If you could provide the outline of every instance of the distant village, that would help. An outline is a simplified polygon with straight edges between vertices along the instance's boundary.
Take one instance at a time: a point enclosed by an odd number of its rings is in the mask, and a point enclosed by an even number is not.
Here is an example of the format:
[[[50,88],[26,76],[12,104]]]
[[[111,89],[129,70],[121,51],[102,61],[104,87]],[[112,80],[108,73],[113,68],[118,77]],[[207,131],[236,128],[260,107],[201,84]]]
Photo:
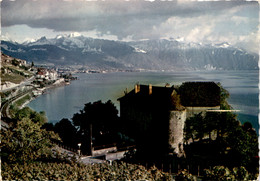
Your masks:
[[[11,89],[16,87],[24,81],[28,81],[28,80],[32,81],[32,82],[36,88],[41,88],[33,91],[35,95],[37,95],[41,94],[42,88],[53,86],[64,85],[69,84],[70,81],[78,78],[72,76],[72,73],[75,73],[70,69],[66,68],[57,68],[49,66],[40,65],[34,65],[34,63],[33,62],[29,63],[25,60],[20,59],[12,57],[9,56],[2,53],[1,56],[1,91],[3,91]],[[25,78],[21,79],[19,84],[19,82],[15,82],[13,78],[12,77],[16,75],[19,75]]]

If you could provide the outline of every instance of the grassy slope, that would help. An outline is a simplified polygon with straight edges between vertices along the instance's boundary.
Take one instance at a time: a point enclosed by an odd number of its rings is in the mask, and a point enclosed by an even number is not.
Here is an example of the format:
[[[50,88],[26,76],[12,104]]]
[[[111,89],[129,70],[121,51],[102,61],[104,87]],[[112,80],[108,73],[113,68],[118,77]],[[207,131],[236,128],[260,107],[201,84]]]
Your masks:
[[[6,82],[11,82],[17,84],[21,83],[23,81],[28,77],[30,77],[34,74],[31,72],[26,70],[22,67],[11,65],[13,64],[1,62],[1,84],[4,84]],[[3,70],[5,69],[10,71],[7,73],[5,72],[4,74]]]

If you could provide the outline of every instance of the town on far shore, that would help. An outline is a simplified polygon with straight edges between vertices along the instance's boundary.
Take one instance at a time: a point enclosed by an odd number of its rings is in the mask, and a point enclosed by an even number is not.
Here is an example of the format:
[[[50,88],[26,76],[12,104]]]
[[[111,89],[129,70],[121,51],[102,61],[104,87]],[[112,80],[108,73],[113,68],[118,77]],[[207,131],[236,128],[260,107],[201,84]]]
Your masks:
[[[34,64],[34,62],[28,62],[25,60],[20,59],[9,56],[2,53],[1,56],[1,92],[7,92],[14,89],[18,90],[19,89],[23,90],[25,87],[33,89],[33,94],[36,96],[42,94],[46,88],[65,85],[69,84],[71,80],[75,80],[78,78],[71,75],[80,71],[76,71],[73,69],[61,67],[62,68],[57,68],[57,67],[44,64],[40,65]]]

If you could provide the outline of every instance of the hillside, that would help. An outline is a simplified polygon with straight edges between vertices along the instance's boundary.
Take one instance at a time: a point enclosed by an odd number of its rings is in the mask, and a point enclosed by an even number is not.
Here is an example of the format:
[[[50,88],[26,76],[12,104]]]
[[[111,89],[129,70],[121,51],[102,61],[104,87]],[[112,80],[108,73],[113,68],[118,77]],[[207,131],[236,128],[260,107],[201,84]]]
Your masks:
[[[33,74],[33,73],[30,68],[30,65],[27,65],[25,60],[18,59],[4,54],[2,52],[1,57],[1,90],[7,88],[7,87],[11,87],[17,84],[19,84],[26,79],[32,76]]]
[[[6,41],[2,41],[1,50],[6,54],[40,64],[47,63],[51,63],[57,65],[82,65],[89,68],[104,69],[112,69],[133,70],[137,69],[154,70],[247,70],[258,69],[258,55],[254,54],[233,46],[225,42],[221,44],[204,44],[186,43],[175,40],[152,40],[132,42],[125,42],[88,38],[83,36],[61,35],[55,38],[49,39],[43,37],[35,41],[21,44]]]

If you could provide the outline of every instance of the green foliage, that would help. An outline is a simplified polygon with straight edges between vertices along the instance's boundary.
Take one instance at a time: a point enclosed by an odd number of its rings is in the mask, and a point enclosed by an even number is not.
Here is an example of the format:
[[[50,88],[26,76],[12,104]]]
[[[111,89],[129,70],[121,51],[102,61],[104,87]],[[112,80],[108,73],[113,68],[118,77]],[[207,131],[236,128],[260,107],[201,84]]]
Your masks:
[[[196,180],[194,176],[192,174],[188,173],[189,172],[185,169],[180,171],[179,171],[175,177],[175,180],[178,181],[195,181]]]
[[[20,84],[25,79],[24,76],[23,76],[19,74],[2,74],[1,76],[1,80],[3,83],[6,82],[11,82],[16,84]]]
[[[179,96],[175,90],[174,90],[171,97],[172,101],[171,99],[171,109],[176,110],[183,110],[184,108],[181,104],[180,94]]]
[[[53,123],[50,123],[48,122],[46,123],[40,128],[45,129],[48,131],[54,131],[54,127]]]
[[[54,129],[55,132],[58,133],[64,144],[68,146],[76,148],[78,143],[76,140],[77,140],[76,135],[77,131],[76,129],[68,119],[62,119],[62,120],[55,124]]]
[[[203,171],[205,171],[204,176],[204,178],[211,180],[221,181],[228,180],[235,180],[235,178],[231,171],[226,167],[222,166],[216,166],[211,170],[213,171],[211,171],[207,169]]]
[[[228,104],[227,99],[228,99],[230,95],[228,91],[222,87],[222,86],[219,82],[218,85],[220,88],[220,108],[224,110],[229,110],[233,108]]]
[[[221,113],[215,112],[208,112],[205,117],[204,119],[205,119],[204,123],[206,128],[205,131],[207,131],[209,133],[216,129],[217,133],[217,138],[224,137],[227,135],[228,135],[238,127],[239,127],[240,122],[236,119],[236,115],[232,114],[234,113],[226,112],[219,112]]]
[[[181,100],[181,104],[184,106],[219,106],[220,104],[220,87],[213,82],[185,82],[180,86],[179,91]]]
[[[31,97],[28,93],[27,95],[20,99],[15,102],[15,104],[19,107],[27,101],[31,99]]]
[[[78,129],[78,134],[81,135],[82,151],[86,153],[87,148],[90,143],[90,140],[88,140],[90,137],[90,128],[92,125],[92,136],[95,140],[93,145],[101,145],[110,144],[115,142],[117,136],[118,126],[118,111],[112,102],[110,100],[104,103],[100,101],[98,101],[93,103],[89,103],[85,104],[84,110],[80,110],[80,113],[78,113],[74,114],[73,118],[72,118],[74,126]]]
[[[51,163],[35,162],[37,163],[23,164],[25,165],[13,164],[9,164],[3,163],[2,168],[2,176],[4,180],[172,180],[170,175],[162,172],[155,167],[153,167],[148,170],[144,167],[139,165],[128,164],[123,162],[118,163],[114,162],[113,165],[105,164],[86,165],[78,164],[56,163]]]
[[[239,126],[239,121],[236,120],[236,116],[234,114],[227,112],[222,113],[214,112],[207,112],[205,116],[201,116],[203,115],[201,113],[187,119],[186,121],[184,131],[185,129],[185,140],[188,141],[191,137],[194,143],[194,140],[201,140],[206,137],[208,137],[211,142],[213,138],[211,136],[213,131],[217,132],[216,133],[217,138],[224,137],[228,135],[234,129]]]
[[[244,127],[243,126],[239,126],[231,132],[230,132],[229,136],[225,139],[226,142],[230,147],[231,148],[228,153],[228,157],[231,161],[234,160],[233,163],[234,164],[245,166],[249,171],[254,172],[258,172],[258,151],[259,153],[258,146],[258,137],[254,129],[243,129]]]
[[[249,174],[248,171],[244,168],[246,167],[240,166],[242,167],[237,167],[233,168],[233,173],[237,181],[238,180],[247,180],[248,176],[249,178]]]
[[[28,67],[24,66],[25,65],[19,66],[20,62],[16,59],[13,59],[11,63],[6,63],[2,64],[1,71],[1,79],[2,83],[9,82],[16,83],[14,84],[19,84],[23,81],[24,81],[26,77],[29,77],[33,75],[29,70],[28,72]]]
[[[256,132],[252,128],[248,123],[244,126],[241,126],[238,120],[236,120],[236,116],[229,112],[221,113],[209,112],[203,117],[199,114],[187,119],[185,126],[185,141],[192,139],[194,143],[195,141],[199,141],[206,146],[202,141],[207,139],[211,145],[215,147],[214,153],[212,152],[208,153],[208,156],[215,157],[217,156],[219,158],[215,164],[220,163],[225,164],[223,165],[232,167],[239,166],[244,166],[252,172],[256,172],[258,167],[257,165],[258,145],[258,141]],[[214,139],[211,137],[212,133],[215,133],[215,137]],[[190,153],[195,152],[195,150],[190,150]],[[195,148],[198,149],[199,147]]]
[[[256,180],[258,175],[253,175],[248,173],[248,171],[244,168],[246,167],[240,166],[241,167],[236,167],[231,170],[229,168],[222,166],[215,166],[212,170],[206,169],[204,171],[204,179],[209,180],[237,180],[241,181],[250,180]]]
[[[17,105],[13,104],[11,104],[9,108],[9,113],[11,117],[14,117],[16,113],[19,109],[18,109]]]
[[[189,118],[186,121],[184,130],[185,132],[185,138],[186,142],[192,140],[193,144],[187,147],[191,158],[193,153],[199,154],[202,157],[206,156],[210,160],[212,165],[219,165],[219,164],[230,167],[244,166],[246,168],[251,172],[254,173],[258,172],[258,140],[256,132],[253,128],[251,124],[247,122],[242,126],[240,122],[237,120],[236,115],[230,112],[207,112],[205,115],[199,114]],[[229,93],[220,85],[221,92],[221,109],[231,109],[226,100],[229,96]],[[206,148],[211,150],[206,152],[201,148]],[[217,157],[219,159],[213,159]],[[207,139],[207,143],[205,142]]]
[[[47,118],[44,111],[40,112],[39,113],[33,110],[28,107],[26,107],[22,109],[17,111],[15,114],[14,118],[17,120],[22,120],[24,118],[28,118],[32,120],[33,122],[38,123],[41,125],[42,125],[47,122]]]
[[[48,157],[51,153],[51,149],[53,145],[49,139],[58,138],[52,132],[48,132],[41,128],[41,124],[34,122],[28,118],[24,118],[15,124],[11,125],[8,130],[1,130],[1,138],[2,136],[1,145],[1,150],[2,158],[8,162],[29,162],[37,159],[43,157]]]
[[[188,118],[186,121],[185,128],[184,127],[185,135],[185,140],[187,141],[191,138],[194,142],[194,139],[202,139],[204,136],[205,129],[206,125],[204,124],[205,120],[203,118],[201,114],[198,114],[193,117]]]

